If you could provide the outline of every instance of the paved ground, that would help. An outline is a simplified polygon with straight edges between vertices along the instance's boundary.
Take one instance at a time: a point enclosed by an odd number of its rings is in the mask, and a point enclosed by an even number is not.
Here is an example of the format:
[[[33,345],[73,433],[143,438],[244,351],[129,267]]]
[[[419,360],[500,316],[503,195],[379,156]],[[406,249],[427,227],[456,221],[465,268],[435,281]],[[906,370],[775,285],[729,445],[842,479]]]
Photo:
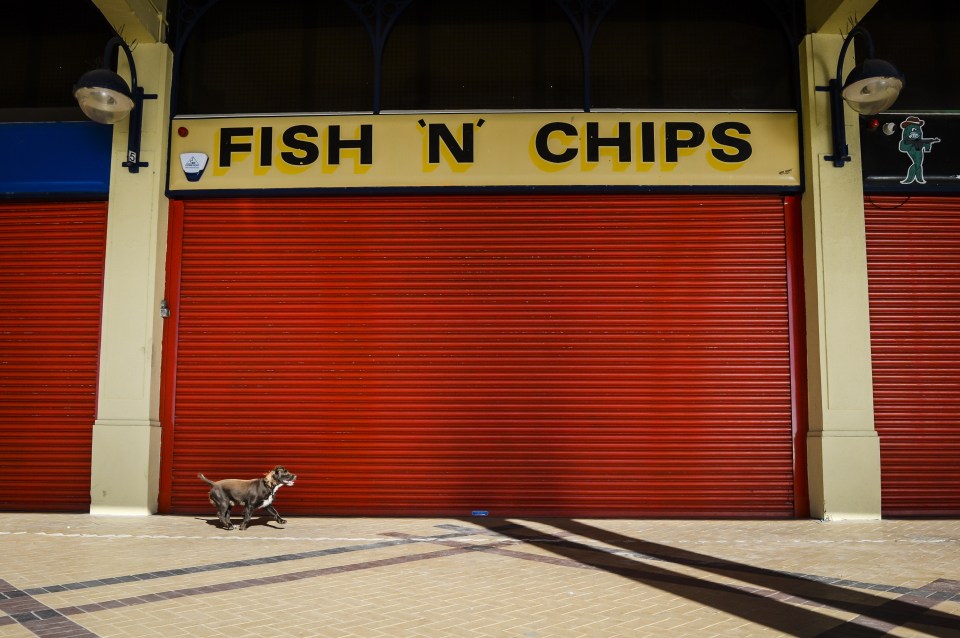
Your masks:
[[[105,518],[82,515],[0,514],[0,637],[282,636],[391,638],[729,636],[913,636],[960,637],[960,520],[817,522],[595,520],[389,519],[292,518],[284,527],[263,519],[244,532],[222,530],[208,517]]]

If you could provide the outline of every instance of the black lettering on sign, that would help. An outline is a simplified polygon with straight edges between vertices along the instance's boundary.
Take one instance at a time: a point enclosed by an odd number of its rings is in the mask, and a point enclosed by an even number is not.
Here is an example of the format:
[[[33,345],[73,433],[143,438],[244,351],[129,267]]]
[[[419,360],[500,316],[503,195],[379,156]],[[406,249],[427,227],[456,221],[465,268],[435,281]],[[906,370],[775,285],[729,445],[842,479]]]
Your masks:
[[[273,127],[264,127],[260,129],[259,136],[260,153],[259,164],[262,168],[272,166],[273,142]]]
[[[319,157],[319,147],[313,140],[317,139],[318,135],[317,129],[308,125],[295,125],[285,130],[282,136],[283,145],[293,150],[281,152],[281,159],[286,163],[293,166],[304,166],[314,163]]]
[[[234,137],[252,137],[253,133],[253,127],[234,127],[232,128],[222,128],[220,134],[219,167],[223,168],[230,167],[233,153],[243,153],[252,151],[252,144],[250,141],[244,142],[234,142]]]
[[[654,122],[644,121],[640,123],[641,135],[641,162],[646,163],[654,163],[656,159],[655,130]]]
[[[705,139],[705,131],[700,124],[693,122],[666,122],[665,127],[665,161],[669,163],[677,163],[679,159],[679,149],[692,149],[701,145]],[[680,132],[688,134],[681,138]]]
[[[618,122],[618,132],[616,137],[599,137],[599,122],[588,122],[586,126],[586,150],[588,162],[598,162],[601,147],[613,147],[618,149],[618,161],[622,163],[630,163],[631,157],[630,123],[626,122]]]
[[[341,139],[341,125],[331,125],[328,130],[329,134],[327,153],[327,164],[332,165],[339,165],[341,160],[341,150],[351,148],[360,149],[360,165],[372,165],[373,143],[373,128],[371,124],[362,124],[360,128],[360,139],[345,140]]]
[[[746,161],[752,154],[752,147],[749,141],[740,137],[733,136],[728,132],[732,131],[740,135],[749,135],[751,131],[746,124],[738,122],[723,122],[714,127],[711,134],[715,143],[733,151],[728,152],[719,148],[712,149],[711,154],[719,161],[730,163],[737,163]]]
[[[441,143],[447,148],[456,162],[461,164],[474,162],[474,124],[466,121],[463,125],[463,142],[462,147],[454,135],[444,123],[432,123],[428,125],[428,164],[440,164]],[[478,121],[478,126],[482,126],[483,120]]]
[[[552,133],[561,133],[570,137],[577,137],[578,133],[576,127],[571,124],[563,122],[552,122],[541,127],[537,133],[535,140],[536,153],[545,161],[558,164],[569,162],[576,158],[578,151],[576,147],[569,147],[559,153],[553,153],[549,147],[549,138]]]

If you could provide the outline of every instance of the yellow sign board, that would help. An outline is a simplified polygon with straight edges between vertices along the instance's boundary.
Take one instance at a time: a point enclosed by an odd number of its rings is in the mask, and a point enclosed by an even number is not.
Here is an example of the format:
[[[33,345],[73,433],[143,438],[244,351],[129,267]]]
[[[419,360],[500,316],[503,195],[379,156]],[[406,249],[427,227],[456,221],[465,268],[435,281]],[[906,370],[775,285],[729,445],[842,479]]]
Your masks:
[[[539,113],[324,115],[202,118],[178,118],[173,121],[169,183],[170,193],[201,191],[408,187],[563,186],[664,187],[760,186],[792,190],[800,186],[798,129],[796,113],[710,112],[643,112]]]

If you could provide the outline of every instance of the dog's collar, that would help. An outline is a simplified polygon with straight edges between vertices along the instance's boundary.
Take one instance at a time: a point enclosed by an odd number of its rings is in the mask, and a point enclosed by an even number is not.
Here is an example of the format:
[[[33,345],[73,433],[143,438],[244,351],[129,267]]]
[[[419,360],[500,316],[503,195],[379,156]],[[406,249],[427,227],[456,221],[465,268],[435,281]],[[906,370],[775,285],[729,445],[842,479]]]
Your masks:
[[[285,484],[282,482],[276,482],[272,488],[268,482],[267,482],[266,478],[260,478],[261,481],[271,494],[275,494],[279,488]]]

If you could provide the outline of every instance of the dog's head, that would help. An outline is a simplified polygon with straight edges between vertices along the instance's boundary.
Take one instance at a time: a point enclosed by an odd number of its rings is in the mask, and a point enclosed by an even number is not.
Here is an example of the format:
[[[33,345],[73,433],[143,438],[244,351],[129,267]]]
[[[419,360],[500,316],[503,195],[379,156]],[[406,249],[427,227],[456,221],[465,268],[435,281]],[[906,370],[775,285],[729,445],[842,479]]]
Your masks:
[[[271,486],[276,485],[281,485],[292,486],[297,478],[295,474],[290,473],[287,469],[282,466],[277,466],[267,474],[265,478],[267,484]]]

